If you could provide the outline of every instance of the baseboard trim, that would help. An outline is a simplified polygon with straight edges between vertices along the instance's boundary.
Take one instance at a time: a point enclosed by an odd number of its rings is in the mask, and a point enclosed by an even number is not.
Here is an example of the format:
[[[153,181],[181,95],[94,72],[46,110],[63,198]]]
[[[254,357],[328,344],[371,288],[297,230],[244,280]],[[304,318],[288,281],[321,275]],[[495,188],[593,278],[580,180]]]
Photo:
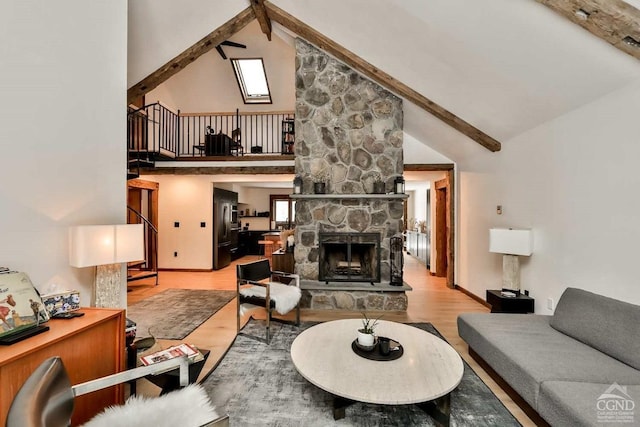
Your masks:
[[[470,347],[468,347],[468,353],[480,366],[504,391],[538,427],[551,427],[518,393],[479,355]]]
[[[474,294],[462,287],[458,285],[455,285],[454,288],[460,291],[474,300],[478,302],[488,308],[491,309],[491,305],[486,301],[480,297]]]
[[[188,269],[172,268],[159,268],[158,271],[162,271],[169,272],[173,271],[174,272],[211,272],[214,270],[212,269],[192,269],[186,268]]]

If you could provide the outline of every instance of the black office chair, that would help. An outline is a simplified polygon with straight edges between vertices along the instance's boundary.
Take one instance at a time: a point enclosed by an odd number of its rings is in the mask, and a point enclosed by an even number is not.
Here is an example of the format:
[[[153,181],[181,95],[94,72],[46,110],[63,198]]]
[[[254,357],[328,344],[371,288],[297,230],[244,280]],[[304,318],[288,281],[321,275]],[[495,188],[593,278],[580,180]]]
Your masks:
[[[87,424],[110,425],[118,425],[125,413],[129,425],[144,425],[145,414],[156,413],[178,404],[191,414],[193,424],[200,426],[229,427],[229,415],[219,416],[211,404],[205,391],[200,386],[192,385],[187,387],[188,381],[189,362],[186,357],[167,360],[150,365],[132,369],[76,385],[71,385],[66,369],[60,357],[52,357],[43,361],[27,379],[13,399],[7,415],[6,427],[65,427],[70,426],[75,397],[145,376],[179,368],[180,384],[185,388],[167,394],[158,398],[129,400],[123,405],[110,407]]]
[[[231,138],[230,151],[231,155],[235,153],[236,156],[241,156],[245,153],[242,145],[241,136],[241,132],[240,128],[237,128],[232,131]]]
[[[296,325],[300,325],[300,303],[301,295],[299,275],[275,271],[271,271],[269,259],[262,259],[257,261],[244,264],[237,264],[237,328],[238,334],[248,335],[241,332],[240,322],[242,314],[242,306],[246,304],[263,307],[266,311],[266,343],[270,344],[270,320],[287,321],[271,317],[274,310],[279,314],[284,315],[296,308]],[[249,335],[253,338],[260,339]]]

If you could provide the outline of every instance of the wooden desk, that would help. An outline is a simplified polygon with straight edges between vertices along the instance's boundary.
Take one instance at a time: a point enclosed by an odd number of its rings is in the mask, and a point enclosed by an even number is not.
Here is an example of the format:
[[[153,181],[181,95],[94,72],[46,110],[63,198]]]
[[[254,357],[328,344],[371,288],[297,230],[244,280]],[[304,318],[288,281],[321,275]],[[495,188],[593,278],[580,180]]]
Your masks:
[[[231,147],[233,143],[232,139],[228,135],[224,134],[215,134],[213,135],[205,135],[205,155],[210,156],[229,156],[231,153]]]
[[[50,330],[12,345],[0,348],[0,381],[1,387],[0,412],[0,425],[4,425],[9,408],[14,397],[28,377],[42,361],[53,356],[60,356],[68,372],[72,384],[76,384],[125,370],[125,315],[123,310],[116,309],[82,308],[85,316],[68,319],[53,319],[47,322]],[[82,424],[109,405],[124,403],[124,385],[119,385],[75,398],[72,425]]]

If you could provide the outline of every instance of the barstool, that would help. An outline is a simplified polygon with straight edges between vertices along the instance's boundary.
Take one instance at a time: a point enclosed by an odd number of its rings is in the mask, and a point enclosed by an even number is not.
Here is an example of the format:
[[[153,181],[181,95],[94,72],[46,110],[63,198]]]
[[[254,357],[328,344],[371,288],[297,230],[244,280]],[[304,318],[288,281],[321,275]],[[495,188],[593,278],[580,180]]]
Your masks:
[[[268,259],[270,259],[269,260],[271,264],[273,249],[274,241],[270,240],[260,240],[259,239],[258,244],[262,245],[263,249],[262,256]]]

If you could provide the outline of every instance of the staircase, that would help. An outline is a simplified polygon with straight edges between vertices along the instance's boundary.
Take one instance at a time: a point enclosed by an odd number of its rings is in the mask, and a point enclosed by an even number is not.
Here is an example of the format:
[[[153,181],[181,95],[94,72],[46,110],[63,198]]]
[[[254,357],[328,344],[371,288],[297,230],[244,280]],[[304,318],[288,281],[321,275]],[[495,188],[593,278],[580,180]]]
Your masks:
[[[144,223],[144,239],[145,257],[143,261],[132,262],[128,263],[127,270],[127,281],[129,282],[152,277],[155,277],[155,285],[158,286],[158,230],[150,221],[139,212],[128,205],[128,210],[134,214],[138,220],[137,223]]]
[[[149,123],[148,110],[152,105],[136,109],[128,107],[127,122],[128,129],[127,134],[128,158],[127,179],[134,179],[139,177],[141,167],[154,167],[154,159],[147,150],[148,146]]]

